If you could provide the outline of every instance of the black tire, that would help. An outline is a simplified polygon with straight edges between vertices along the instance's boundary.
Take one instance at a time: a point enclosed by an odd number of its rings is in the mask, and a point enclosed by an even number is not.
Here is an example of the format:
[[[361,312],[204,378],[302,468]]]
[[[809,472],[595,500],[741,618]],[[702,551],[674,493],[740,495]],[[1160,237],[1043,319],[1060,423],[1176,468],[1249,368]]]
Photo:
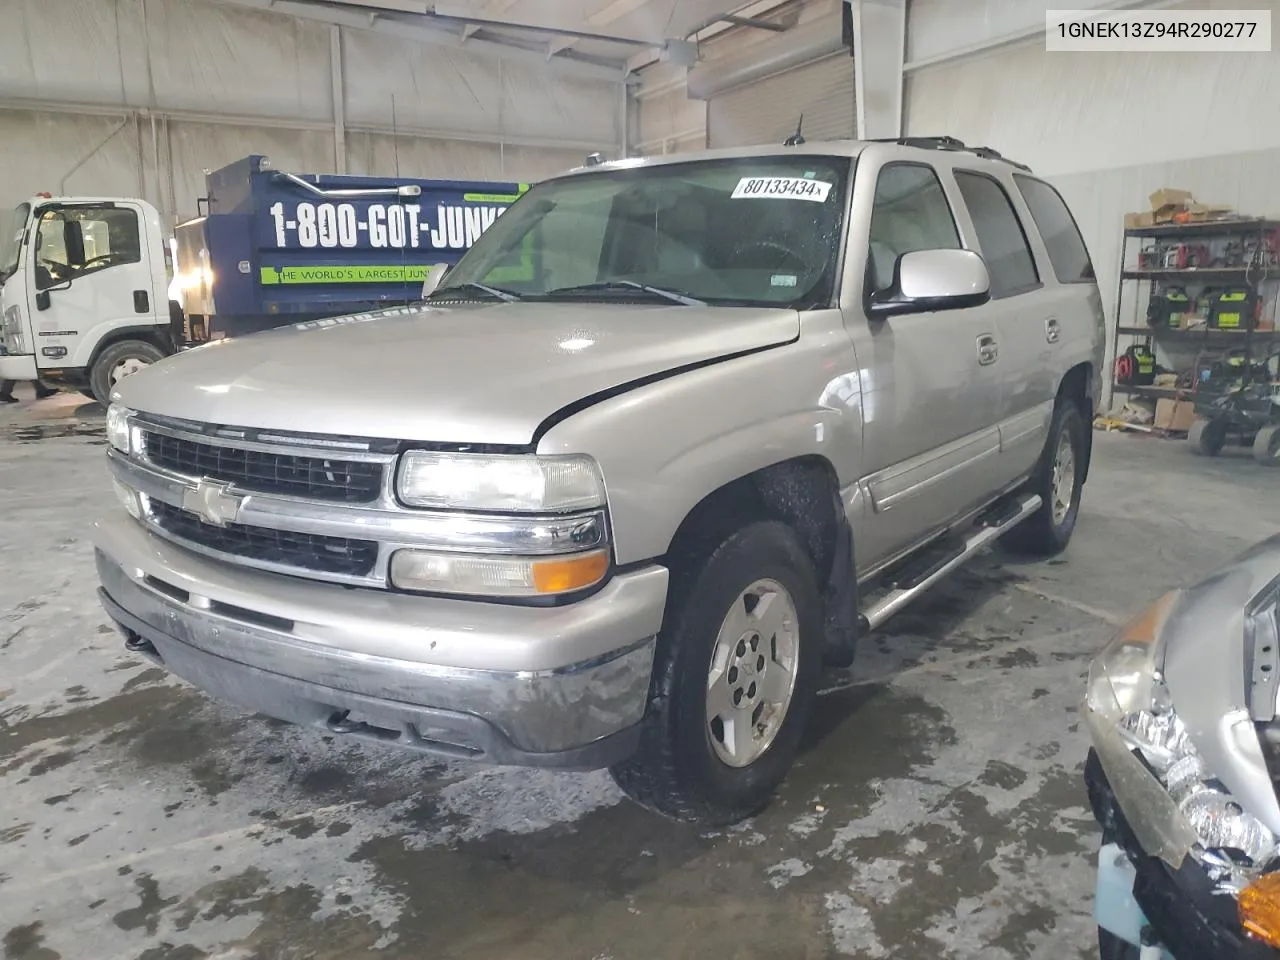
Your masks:
[[[678,559],[672,565],[672,597],[657,645],[649,706],[643,719],[639,747],[634,755],[610,769],[615,782],[637,803],[671,818],[704,826],[724,826],[754,815],[764,808],[792,765],[812,707],[821,672],[823,616],[821,598],[812,561],[794,531],[781,522],[765,521],[749,524]],[[772,580],[789,594],[797,615],[794,691],[774,739],[753,762],[736,768],[718,756],[707,719],[708,678],[720,628],[744,592],[759,580]]]
[[[1280,466],[1280,425],[1269,425],[1260,429],[1253,440],[1252,451],[1254,459],[1265,466]]]
[[[104,406],[109,405],[111,392],[116,382],[115,373],[121,365],[133,361],[148,365],[157,362],[165,356],[164,352],[150,342],[132,339],[119,341],[111,344],[102,350],[94,362],[89,373],[89,386],[93,397]]]
[[[87,388],[80,388],[78,392],[84,396],[92,400],[98,400],[91,388],[85,387]]]
[[[1088,428],[1078,406],[1074,402],[1060,401],[1055,407],[1044,449],[1034,475],[1026,489],[1040,495],[1043,504],[1032,516],[1015,527],[1004,538],[1006,545],[1016,552],[1036,556],[1052,556],[1065,549],[1071,538],[1079,513],[1088,440]],[[1064,514],[1056,516],[1054,478],[1059,449],[1065,437],[1072,454],[1071,470],[1072,492]]]
[[[1101,960],[1139,960],[1140,954],[1140,949],[1116,936],[1103,928],[1098,926],[1099,955]]]
[[[1200,419],[1193,422],[1188,432],[1188,445],[1192,454],[1213,457],[1219,455],[1226,441],[1227,429],[1226,421],[1222,419],[1208,420]]]

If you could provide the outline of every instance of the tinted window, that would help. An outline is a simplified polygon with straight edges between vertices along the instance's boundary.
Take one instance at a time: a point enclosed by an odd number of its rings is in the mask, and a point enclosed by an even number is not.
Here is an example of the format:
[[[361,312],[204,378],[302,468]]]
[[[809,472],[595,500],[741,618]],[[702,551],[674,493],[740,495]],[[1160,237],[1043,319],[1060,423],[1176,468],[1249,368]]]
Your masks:
[[[929,166],[902,163],[887,165],[879,172],[869,232],[871,289],[879,291],[891,285],[896,260],[905,253],[933,249],[959,249],[960,241],[952,212],[935,171]]]
[[[993,299],[1020,293],[1038,285],[1039,277],[1021,224],[1003,187],[994,179],[986,175],[957,171],[956,180],[975,227],[978,242],[990,276],[991,295]]]
[[[1069,283],[1095,280],[1095,276],[1084,241],[1072,216],[1058,192],[1047,183],[1015,174],[1015,180],[1044,242],[1058,282]]]

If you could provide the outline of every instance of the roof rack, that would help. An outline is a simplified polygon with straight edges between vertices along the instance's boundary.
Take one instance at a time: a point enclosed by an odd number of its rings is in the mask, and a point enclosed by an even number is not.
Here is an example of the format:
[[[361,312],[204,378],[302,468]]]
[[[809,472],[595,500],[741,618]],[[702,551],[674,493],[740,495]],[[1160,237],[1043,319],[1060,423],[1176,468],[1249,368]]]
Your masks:
[[[869,142],[891,143],[918,148],[959,152],[969,152],[979,157],[1003,162],[1028,173],[1033,172],[1028,165],[1007,158],[992,148],[983,146],[977,147],[970,147],[958,139],[950,136],[936,136],[934,137],[917,137],[883,138],[875,139]]]

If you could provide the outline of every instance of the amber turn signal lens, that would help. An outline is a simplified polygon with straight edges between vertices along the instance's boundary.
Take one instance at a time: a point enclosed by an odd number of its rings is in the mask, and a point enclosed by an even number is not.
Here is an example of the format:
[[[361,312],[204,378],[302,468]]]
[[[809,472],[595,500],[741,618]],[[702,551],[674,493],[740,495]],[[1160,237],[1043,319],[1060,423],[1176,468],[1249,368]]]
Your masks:
[[[1280,872],[1263,875],[1240,893],[1238,901],[1238,913],[1241,924],[1250,934],[1272,947],[1280,947]]]
[[[533,582],[537,594],[549,594],[564,593],[586,588],[599,582],[605,575],[609,566],[609,555],[607,551],[599,551],[578,556],[534,561],[532,566]]]

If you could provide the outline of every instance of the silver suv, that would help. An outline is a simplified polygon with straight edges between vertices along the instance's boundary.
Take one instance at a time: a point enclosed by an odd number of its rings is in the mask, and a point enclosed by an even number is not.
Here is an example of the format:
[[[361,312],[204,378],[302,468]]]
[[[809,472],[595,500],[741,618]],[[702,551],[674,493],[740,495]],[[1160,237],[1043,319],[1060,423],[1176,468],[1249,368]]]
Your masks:
[[[460,758],[572,768],[608,767],[629,796],[667,815],[708,824],[732,822],[763,808],[793,761],[824,664],[849,664],[857,640],[999,536],[1041,555],[1063,549],[1077,519],[1102,371],[1104,318],[1086,247],[1058,192],[1024,168],[946,138],[926,141],[813,143],[618,162],[589,167],[537,185],[500,217],[422,304],[312,323],[192,350],[121,381],[109,413],[109,466],[123,509],[95,528],[102,601],[133,649],[217,697],[339,734]]]

